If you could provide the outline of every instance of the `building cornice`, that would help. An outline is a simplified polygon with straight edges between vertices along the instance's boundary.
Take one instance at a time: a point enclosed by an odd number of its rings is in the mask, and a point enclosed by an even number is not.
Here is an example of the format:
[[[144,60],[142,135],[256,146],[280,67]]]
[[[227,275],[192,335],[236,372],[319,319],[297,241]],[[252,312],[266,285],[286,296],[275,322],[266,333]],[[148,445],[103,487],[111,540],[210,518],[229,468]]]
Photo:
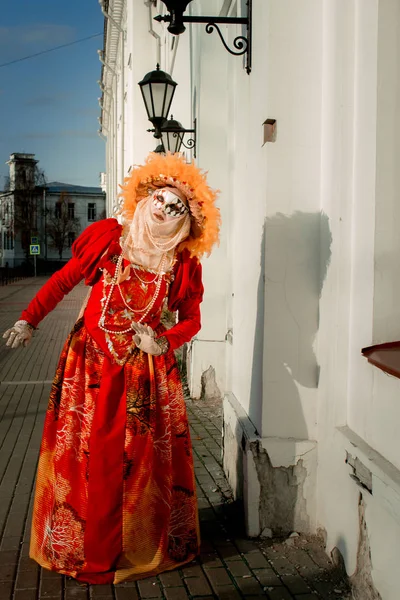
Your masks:
[[[101,79],[104,89],[107,93],[102,93],[102,99],[101,120],[107,130],[109,125],[108,121],[111,107],[111,101],[114,77],[118,70],[118,59],[119,49],[125,4],[125,0],[105,0],[103,5],[104,11],[110,15],[110,20],[105,15],[104,22],[103,59],[109,69],[103,63],[101,71]]]

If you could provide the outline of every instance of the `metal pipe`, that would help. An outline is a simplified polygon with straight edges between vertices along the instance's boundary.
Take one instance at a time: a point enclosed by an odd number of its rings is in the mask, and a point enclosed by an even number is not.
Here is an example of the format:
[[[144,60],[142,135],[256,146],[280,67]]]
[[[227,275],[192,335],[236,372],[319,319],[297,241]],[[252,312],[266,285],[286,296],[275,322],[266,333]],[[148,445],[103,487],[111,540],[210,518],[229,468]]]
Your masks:
[[[161,63],[161,38],[159,34],[153,29],[153,23],[152,10],[151,5],[148,5],[149,23],[149,27],[148,32],[156,39],[157,43],[157,58],[156,63],[159,64]]]
[[[121,89],[120,93],[121,95],[121,119],[120,142],[120,166],[119,183],[122,184],[124,179],[124,164],[125,150],[124,146],[125,134],[125,72],[125,51],[124,47],[125,37],[121,32],[121,83],[120,81]]]
[[[104,0],[99,0],[99,2],[103,16],[110,21],[115,28],[120,32],[124,33],[124,31],[121,27],[105,9],[104,6]]]
[[[97,50],[100,62],[108,69],[109,69],[111,73],[115,76],[117,74],[115,70],[107,63],[105,62],[104,57],[104,51],[102,50]]]
[[[124,44],[126,37],[126,32],[104,8],[104,0],[98,0],[104,17],[120,32],[121,58],[121,77],[120,81],[121,123],[122,124],[120,136],[120,143],[119,160],[117,178],[121,184],[124,177],[124,139],[125,117],[124,86],[125,88],[124,79],[124,71],[125,67],[124,60]],[[116,117],[115,128],[115,134],[117,137],[117,119]],[[100,58],[105,66],[107,66],[111,70],[109,66],[104,63],[104,53],[102,53],[103,60]],[[114,76],[118,75],[113,69],[112,71]],[[118,93],[116,89],[114,93]]]

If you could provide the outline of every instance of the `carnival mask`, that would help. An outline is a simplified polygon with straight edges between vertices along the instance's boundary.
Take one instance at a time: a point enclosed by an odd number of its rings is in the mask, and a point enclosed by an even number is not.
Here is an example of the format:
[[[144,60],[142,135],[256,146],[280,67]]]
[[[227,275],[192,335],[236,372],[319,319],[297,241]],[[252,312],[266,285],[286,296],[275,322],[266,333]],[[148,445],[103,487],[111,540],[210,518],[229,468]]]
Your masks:
[[[173,192],[172,189],[167,188],[163,188],[154,191],[152,195],[152,202],[155,208],[164,212],[167,216],[175,218],[176,217],[180,217],[187,213],[189,209],[181,199],[178,195]]]

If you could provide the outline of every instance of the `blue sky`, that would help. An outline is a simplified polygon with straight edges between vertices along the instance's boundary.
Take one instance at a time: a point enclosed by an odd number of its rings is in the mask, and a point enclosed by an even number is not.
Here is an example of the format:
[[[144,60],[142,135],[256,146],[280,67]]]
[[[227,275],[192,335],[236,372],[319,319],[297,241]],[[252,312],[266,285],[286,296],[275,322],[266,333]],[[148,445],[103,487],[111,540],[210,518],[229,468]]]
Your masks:
[[[101,72],[97,49],[102,48],[103,38],[99,36],[95,38],[24,61],[0,68],[0,191],[4,184],[4,176],[8,174],[8,166],[4,164],[13,152],[34,153],[49,180],[93,186],[99,185],[99,174],[105,167],[105,143],[97,134],[100,111],[97,98],[101,95],[97,82]],[[55,0],[16,0],[4,4],[1,16],[0,29],[0,64],[80,39],[103,31],[103,19],[98,0],[70,0],[66,3]]]

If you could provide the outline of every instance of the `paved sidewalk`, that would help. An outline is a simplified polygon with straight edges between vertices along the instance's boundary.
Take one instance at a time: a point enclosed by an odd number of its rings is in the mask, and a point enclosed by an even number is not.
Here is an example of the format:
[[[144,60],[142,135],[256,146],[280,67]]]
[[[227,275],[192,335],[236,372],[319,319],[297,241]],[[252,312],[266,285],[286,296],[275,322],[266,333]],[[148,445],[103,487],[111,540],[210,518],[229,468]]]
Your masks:
[[[81,585],[71,579],[40,569],[28,556],[33,486],[44,416],[51,382],[63,343],[79,311],[87,290],[80,284],[43,322],[31,345],[25,349],[9,350],[0,342],[0,600],[132,600],[156,598],[165,600],[256,599],[282,600],[351,599],[346,584],[330,562],[317,539],[307,539],[302,536],[285,540],[252,541],[245,538],[242,528],[241,507],[235,503],[221,467],[221,438],[222,408],[220,402],[187,401],[194,452],[202,534],[202,549],[200,557],[185,568],[143,580],[114,586],[108,585],[91,586]],[[33,278],[0,288],[0,333],[18,320],[21,311],[47,278]]]

